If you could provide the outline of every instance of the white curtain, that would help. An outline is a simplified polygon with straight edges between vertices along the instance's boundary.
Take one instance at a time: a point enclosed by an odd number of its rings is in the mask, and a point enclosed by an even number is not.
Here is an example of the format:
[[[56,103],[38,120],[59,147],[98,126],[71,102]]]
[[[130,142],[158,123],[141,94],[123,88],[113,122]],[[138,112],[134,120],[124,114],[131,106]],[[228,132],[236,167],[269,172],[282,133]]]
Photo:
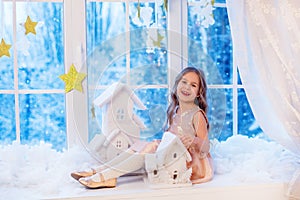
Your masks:
[[[300,0],[227,0],[227,6],[232,35],[233,46],[234,64],[238,66],[242,82],[244,86],[247,97],[255,117],[262,129],[268,136],[276,141],[299,156],[300,154]],[[300,168],[294,175],[288,186],[287,194],[291,199],[294,198],[300,199]]]

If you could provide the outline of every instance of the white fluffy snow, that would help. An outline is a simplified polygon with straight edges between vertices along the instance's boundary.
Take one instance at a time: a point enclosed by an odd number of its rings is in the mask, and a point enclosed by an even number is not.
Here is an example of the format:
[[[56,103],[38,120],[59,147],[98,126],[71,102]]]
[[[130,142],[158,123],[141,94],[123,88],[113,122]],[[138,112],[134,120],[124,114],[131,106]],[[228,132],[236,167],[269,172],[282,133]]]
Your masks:
[[[85,148],[73,148],[63,152],[58,152],[52,149],[49,144],[42,143],[36,146],[21,145],[16,143],[9,145],[0,147],[0,170],[1,174],[0,185],[0,190],[1,198],[6,199],[41,199],[45,198],[74,196],[88,192],[89,191],[70,177],[70,173],[77,169],[85,169],[96,164],[96,160]],[[211,151],[214,159],[215,165],[216,178],[210,184],[218,185],[216,184],[224,185],[224,179],[229,181],[225,184],[235,183],[236,184],[264,182],[288,182],[299,165],[299,158],[274,142],[269,142],[263,139],[257,138],[249,138],[239,135],[230,138],[224,142],[213,141]]]

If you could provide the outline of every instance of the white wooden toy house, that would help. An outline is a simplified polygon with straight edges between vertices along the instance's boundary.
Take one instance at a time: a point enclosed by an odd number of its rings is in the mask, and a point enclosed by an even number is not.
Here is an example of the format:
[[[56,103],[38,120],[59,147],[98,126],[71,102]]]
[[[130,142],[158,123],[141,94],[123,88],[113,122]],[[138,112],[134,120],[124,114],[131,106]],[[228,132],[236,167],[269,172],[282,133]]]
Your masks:
[[[151,154],[146,154],[145,159],[145,165],[146,171],[148,176],[146,180],[150,183],[150,187],[155,188],[174,187],[187,186],[191,186],[190,177],[193,169],[187,169],[186,163],[191,161],[192,158],[178,137],[173,134],[169,132],[165,132],[156,152],[157,153]]]
[[[145,126],[138,116],[135,115],[133,111],[135,105],[140,109],[145,110],[146,108],[141,101],[127,85],[120,83],[115,83],[109,87],[99,96],[93,102],[95,106],[102,108],[102,134],[97,134],[90,143],[90,145],[96,152],[100,156],[101,160],[105,161],[109,160],[113,158],[130,147],[135,141],[140,140],[140,131],[145,128]]]

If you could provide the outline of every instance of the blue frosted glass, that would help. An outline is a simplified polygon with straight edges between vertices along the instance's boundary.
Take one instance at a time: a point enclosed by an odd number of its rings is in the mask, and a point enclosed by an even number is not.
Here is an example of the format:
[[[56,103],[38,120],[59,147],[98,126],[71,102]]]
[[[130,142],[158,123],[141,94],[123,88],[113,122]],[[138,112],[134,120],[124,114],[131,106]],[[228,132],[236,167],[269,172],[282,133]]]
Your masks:
[[[262,131],[259,125],[256,121],[251,109],[248,101],[246,97],[246,94],[244,89],[238,89],[238,133],[242,135],[246,135],[252,137],[262,133]]]
[[[66,148],[66,140],[65,105],[65,99],[64,94],[25,94],[20,96],[20,110],[21,144],[38,144],[41,140],[54,145],[52,147],[58,150],[62,150]]]
[[[207,94],[208,108],[208,117],[210,125],[210,127],[209,134],[210,138],[214,138],[219,140],[222,141],[226,140],[228,137],[232,136],[233,130],[233,123],[232,118],[233,120],[232,109],[232,89],[223,89],[209,88]]]
[[[166,118],[166,114],[168,102],[168,89],[164,88],[160,88],[162,89],[138,89],[134,91],[135,93],[144,104],[145,105],[147,109],[145,110],[136,110],[135,112],[140,118],[144,123],[146,127],[146,129],[141,131],[141,138],[145,139],[146,140],[150,140],[161,138],[162,136],[164,125]]]
[[[7,45],[13,45],[13,30],[12,23],[13,25],[12,10],[12,2],[2,2],[1,0],[1,4],[0,8],[2,7],[3,15],[1,12],[0,15],[0,19],[2,23],[0,23],[0,43],[3,38]],[[14,79],[13,81],[14,73],[14,69],[13,65],[14,59],[13,49],[12,46],[9,50],[10,57],[5,56],[7,55],[1,57],[0,60],[0,89],[13,89],[14,87]],[[5,16],[5,19],[1,19],[2,16]]]
[[[0,144],[8,144],[15,140],[16,140],[16,136],[15,131],[16,133],[15,114],[15,102],[14,95],[6,94],[0,94],[0,100],[1,104],[0,109],[0,128],[1,132],[0,137]]]
[[[218,7],[214,9],[213,14],[215,21],[215,23],[207,28],[204,29],[200,27],[197,17],[191,14],[191,7],[189,7],[188,22],[188,27],[189,55],[188,59],[190,63],[192,63],[197,66],[201,66],[201,68],[205,68],[207,80],[208,84],[232,84],[232,46],[230,30],[227,14],[226,8],[220,8]]]
[[[143,49],[134,51],[130,54],[131,58],[131,75],[130,79],[131,84],[136,85],[150,84],[154,85],[161,84],[167,84],[168,79],[166,78],[168,69],[167,64],[167,55],[166,50],[162,49],[157,49],[156,51],[155,49],[153,53],[147,53],[145,48]]]
[[[64,74],[64,61],[63,26],[63,3],[19,2],[17,2],[17,23],[24,23],[29,15],[31,20],[38,23],[35,28],[36,34],[29,33],[25,36],[24,31],[24,27],[18,25],[17,36],[17,41],[19,49],[18,54],[18,62],[19,70],[18,74],[19,78],[19,89],[64,89],[64,83],[59,79],[59,75]],[[20,12],[23,10],[28,10],[28,12]]]

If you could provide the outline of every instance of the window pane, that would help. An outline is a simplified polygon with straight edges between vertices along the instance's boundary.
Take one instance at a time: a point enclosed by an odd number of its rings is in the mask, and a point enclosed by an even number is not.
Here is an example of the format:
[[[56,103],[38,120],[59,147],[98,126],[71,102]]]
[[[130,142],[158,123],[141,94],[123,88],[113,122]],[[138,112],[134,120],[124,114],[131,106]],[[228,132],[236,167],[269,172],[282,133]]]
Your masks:
[[[40,142],[38,141],[44,141],[53,144],[53,148],[59,150],[63,150],[66,146],[66,136],[65,113],[65,99],[64,94],[41,94],[33,95],[28,94],[24,95],[20,95],[20,115],[21,125],[20,123],[21,131],[21,144],[35,144]]]
[[[8,144],[15,140],[16,140],[16,136],[15,119],[15,104],[14,95],[12,95],[0,94],[0,99],[1,103],[0,110],[0,128],[1,132],[0,137],[0,143],[3,144]]]
[[[139,64],[139,66],[132,69],[130,79],[131,77],[131,79],[130,83],[134,85],[152,84],[153,85],[163,84],[167,84],[168,79],[167,78],[167,65],[159,66],[155,64],[153,66],[152,64],[146,65],[142,65],[141,67],[140,63],[135,63],[138,64]],[[137,55],[137,53],[134,53],[134,56],[139,57],[142,55]],[[154,56],[155,55],[148,55],[148,57]],[[140,53],[143,54],[143,53],[144,52]]]
[[[225,140],[229,137],[232,136],[233,130],[233,125],[232,104],[232,89],[219,89],[212,88],[208,89],[207,97],[209,109],[208,112],[208,117],[210,125],[210,129],[209,134],[210,134],[210,138],[214,138],[220,140],[220,141]]]
[[[125,8],[126,10],[125,3],[119,2],[87,2],[86,7],[87,43],[87,51],[89,56],[95,49],[100,50],[104,50],[108,55],[113,56],[111,53],[114,48],[119,48],[117,44],[122,44],[125,40],[122,41],[122,43],[117,43],[117,41],[119,40],[114,40],[114,37],[118,36],[121,33],[125,32],[126,23]],[[110,41],[107,45],[106,41]],[[116,43],[113,46],[113,42],[116,42]],[[101,48],[99,47],[101,44]]]
[[[131,87],[138,88],[136,92],[144,104],[148,103],[150,110],[143,111],[136,109],[134,111],[144,123],[152,125],[140,135],[146,139],[160,133],[162,126],[157,130],[156,124],[161,125],[161,121],[156,118],[155,125],[152,124],[154,119],[150,119],[150,113],[162,105],[167,106],[166,99],[167,89],[162,89],[160,85],[155,89],[150,89],[146,87],[143,89],[139,86],[167,84],[167,70],[166,39],[166,13],[163,5],[153,1],[154,2],[140,3],[141,9],[141,15],[138,19],[138,15],[137,3],[126,2],[129,4],[129,15],[126,17],[126,3],[115,2],[109,3],[105,2],[87,3],[87,20],[88,76],[89,106],[89,141],[93,138],[95,134],[101,133],[102,113],[103,108],[94,107],[93,102],[106,88],[114,83],[123,82]],[[156,43],[158,35],[164,38],[160,43]],[[165,110],[160,109],[163,113],[165,117]],[[156,112],[157,115],[161,112]],[[154,43],[159,45],[153,45]]]
[[[166,88],[161,88],[159,89],[138,89],[134,91],[135,93],[140,99],[143,102],[147,109],[145,110],[135,110],[135,112],[141,119],[144,123],[146,127],[146,129],[141,131],[141,138],[147,140],[160,139],[162,136],[164,125],[166,118],[166,113],[168,104],[168,89]]]
[[[108,86],[114,83],[120,79],[126,77],[126,34],[124,34],[126,26],[126,8],[125,3],[119,2],[86,2],[86,18],[87,44],[88,88],[88,128],[89,132],[88,137],[89,141],[97,134],[101,134],[102,113],[101,109],[93,105],[93,102],[104,90],[96,88],[99,86]]]
[[[28,15],[33,22],[37,22],[35,29],[36,34],[29,32],[26,36],[24,26],[17,26],[17,37],[19,76],[19,89],[64,89],[64,83],[59,79],[59,75],[64,74],[64,63],[63,34],[62,30],[63,24],[63,3],[57,3],[23,2],[17,2],[17,24],[25,24]]]
[[[121,81],[125,83],[126,81],[126,56],[124,55],[122,55],[115,60],[102,71],[98,73],[98,78],[96,84],[97,85],[110,85],[116,82],[117,82]],[[92,67],[92,65],[89,66]]]
[[[228,20],[226,8],[216,7],[213,12],[215,23],[207,28],[201,23],[202,16],[197,11],[197,6],[188,6],[188,21],[189,51],[189,62],[197,66],[203,66],[202,68],[206,67],[208,72],[207,79],[208,84],[232,84],[232,46],[231,42],[230,29]]]
[[[242,135],[246,135],[250,137],[256,136],[258,134],[262,133],[262,131],[260,127],[257,123],[255,119],[251,109],[245,93],[244,89],[238,89],[238,133]]]
[[[0,43],[1,43],[2,38],[7,45],[12,45],[9,51],[10,57],[4,56],[3,55],[0,59],[0,89],[13,89],[14,87],[13,76],[14,72],[13,67],[13,61],[14,57],[13,50],[13,33],[12,35],[13,30],[12,23],[13,25],[12,19],[13,21],[12,14],[12,3],[10,2],[1,2],[3,7],[1,11],[3,11],[3,15],[1,12],[1,17],[5,17],[5,19],[1,19],[1,21],[0,25],[2,26],[0,32]]]
[[[0,66],[0,90],[5,89],[10,89],[10,90],[14,88],[14,83],[13,79],[14,75],[13,66],[13,56],[9,57],[11,58],[1,57]],[[7,42],[6,40],[6,44],[8,44]]]
[[[130,23],[130,65],[131,69],[130,76],[130,84],[136,85],[145,84],[167,84],[167,55],[166,50],[167,48],[166,43],[167,39],[166,28],[166,11],[163,5],[163,1],[159,2],[155,1],[152,3],[140,3],[140,17],[138,17],[138,3],[130,3],[130,17],[129,15]]]
[[[167,37],[165,29],[151,28],[145,28],[143,29],[138,29],[130,31],[130,56],[131,76],[130,83],[134,85],[145,84],[167,84],[167,68],[168,70],[167,61],[167,48],[166,43]]]

